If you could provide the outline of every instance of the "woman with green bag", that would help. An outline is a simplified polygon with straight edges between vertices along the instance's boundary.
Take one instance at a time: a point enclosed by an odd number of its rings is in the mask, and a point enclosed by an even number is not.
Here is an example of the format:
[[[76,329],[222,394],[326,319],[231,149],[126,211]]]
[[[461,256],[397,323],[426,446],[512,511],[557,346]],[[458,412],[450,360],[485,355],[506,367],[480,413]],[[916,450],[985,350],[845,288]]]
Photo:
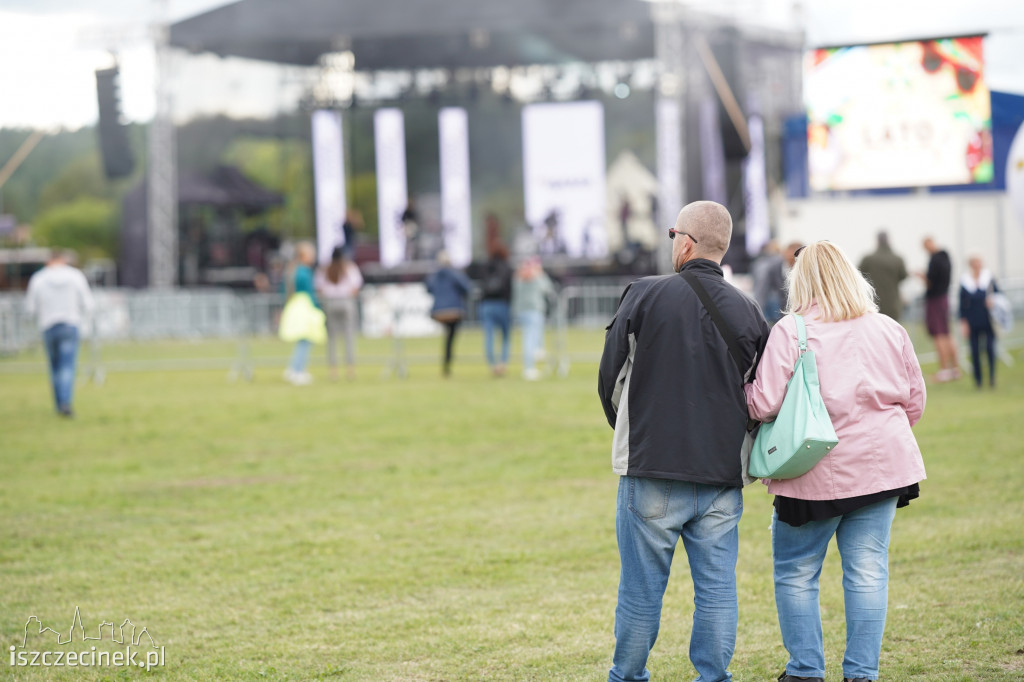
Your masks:
[[[782,637],[790,658],[779,681],[825,680],[825,659],[818,596],[820,573],[830,539],[835,536],[842,562],[847,639],[842,668],[845,681],[860,682],[877,679],[887,606],[889,537],[895,511],[919,495],[919,482],[926,478],[922,457],[911,427],[922,417],[926,395],[922,372],[907,332],[894,320],[878,313],[873,289],[839,248],[828,242],[817,242],[800,249],[788,279],[788,315],[773,328],[753,382],[745,387],[750,417],[769,422],[779,413],[801,349],[795,315],[803,316],[807,348],[815,354],[821,396],[839,442],[806,473],[789,479],[765,479],[769,493],[775,495],[772,534],[775,594]]]
[[[312,267],[315,263],[316,253],[313,244],[309,242],[300,242],[296,248],[296,261],[286,280],[288,297],[280,318],[278,334],[283,341],[296,343],[288,366],[284,372],[284,379],[294,385],[309,385],[312,381],[312,377],[307,369],[311,348],[314,343],[323,343],[326,339],[325,313],[320,309],[314,288],[314,279]]]

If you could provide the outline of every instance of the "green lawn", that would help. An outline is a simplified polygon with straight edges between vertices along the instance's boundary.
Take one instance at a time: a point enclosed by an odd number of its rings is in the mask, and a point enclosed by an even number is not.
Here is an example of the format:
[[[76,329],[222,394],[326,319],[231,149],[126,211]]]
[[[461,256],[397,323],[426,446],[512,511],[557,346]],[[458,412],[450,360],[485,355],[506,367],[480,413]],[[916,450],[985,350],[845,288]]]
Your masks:
[[[362,343],[359,380],[331,384],[318,364],[314,386],[294,389],[279,379],[286,346],[269,340],[251,344],[257,374],[253,383],[225,379],[237,346],[229,342],[137,344],[102,349],[109,372],[105,385],[78,384],[74,421],[53,416],[38,352],[0,361],[0,654],[0,677],[19,679],[135,679],[138,668],[12,668],[7,657],[31,615],[66,635],[77,605],[88,634],[99,622],[131,620],[166,648],[166,664],[148,674],[164,679],[511,680],[600,680],[610,664],[618,564],[614,534],[615,477],[610,470],[610,437],[596,395],[596,362],[601,332],[574,332],[571,376],[534,383],[487,377],[479,357],[480,337],[471,330],[459,340],[462,358],[451,381],[438,376],[438,339],[409,342],[410,377],[403,381],[384,372],[390,345],[383,341]],[[929,472],[919,500],[897,514],[892,543],[889,618],[881,665],[884,680],[1021,680],[1024,672],[1024,353],[1014,368],[1001,367],[999,390],[978,392],[967,382],[932,386],[924,419],[916,429]],[[770,498],[759,483],[746,489],[739,565],[740,625],[733,673],[738,680],[773,680],[785,663],[772,598],[769,532]],[[693,679],[686,653],[693,601],[685,561],[678,560],[666,599],[661,635],[649,664],[656,680]],[[834,546],[823,574],[822,603],[831,682],[838,681],[844,632],[839,568]],[[145,369],[192,358],[208,358],[210,370]]]

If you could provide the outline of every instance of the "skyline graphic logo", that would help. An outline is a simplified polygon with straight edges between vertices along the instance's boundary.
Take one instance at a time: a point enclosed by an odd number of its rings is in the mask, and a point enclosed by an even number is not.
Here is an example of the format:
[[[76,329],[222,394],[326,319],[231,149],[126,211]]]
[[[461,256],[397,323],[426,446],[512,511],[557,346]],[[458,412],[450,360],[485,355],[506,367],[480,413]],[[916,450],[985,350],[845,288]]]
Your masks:
[[[116,629],[113,621],[102,621],[97,627],[97,637],[87,636],[80,614],[80,608],[76,606],[72,622],[66,637],[59,631],[47,626],[35,615],[30,616],[25,624],[21,646],[11,645],[9,662],[12,667],[137,667],[149,671],[154,667],[162,667],[165,662],[165,651],[163,646],[159,646],[145,626],[139,632],[130,618],[125,618]],[[100,650],[94,645],[85,651],[27,651],[29,637],[44,636],[48,633],[55,638],[57,646],[65,646],[73,643],[78,631],[78,641],[84,644],[91,641],[102,642],[104,638],[105,628],[109,628],[109,642],[125,645],[125,650],[107,651]],[[144,658],[141,650],[145,647]]]

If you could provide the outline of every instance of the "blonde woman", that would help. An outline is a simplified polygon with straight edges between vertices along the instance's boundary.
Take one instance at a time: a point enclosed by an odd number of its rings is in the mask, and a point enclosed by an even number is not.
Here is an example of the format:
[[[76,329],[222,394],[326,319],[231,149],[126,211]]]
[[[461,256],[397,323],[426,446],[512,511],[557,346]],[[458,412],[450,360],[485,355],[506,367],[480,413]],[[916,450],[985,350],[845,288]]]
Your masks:
[[[283,340],[296,343],[288,366],[284,372],[284,379],[294,385],[307,385],[312,383],[312,377],[307,370],[310,353],[313,343],[322,343],[324,335],[324,316],[320,308],[314,287],[313,267],[316,260],[316,251],[312,243],[303,241],[296,246],[296,258],[285,280],[287,302],[283,310],[279,327],[279,335]]]
[[[749,415],[766,422],[778,415],[799,352],[794,313],[805,317],[808,348],[815,352],[822,396],[840,442],[811,470],[796,479],[764,481],[775,498],[772,531],[775,595],[783,641],[790,658],[779,681],[825,680],[825,662],[818,594],[820,573],[830,539],[835,536],[842,563],[847,638],[843,667],[844,681],[876,680],[887,607],[889,537],[895,511],[919,495],[918,483],[926,477],[922,456],[911,428],[922,416],[926,399],[924,379],[912,344],[903,326],[878,311],[871,286],[836,245],[817,241],[799,250],[788,278],[788,314],[773,328],[753,382],[746,387]]]

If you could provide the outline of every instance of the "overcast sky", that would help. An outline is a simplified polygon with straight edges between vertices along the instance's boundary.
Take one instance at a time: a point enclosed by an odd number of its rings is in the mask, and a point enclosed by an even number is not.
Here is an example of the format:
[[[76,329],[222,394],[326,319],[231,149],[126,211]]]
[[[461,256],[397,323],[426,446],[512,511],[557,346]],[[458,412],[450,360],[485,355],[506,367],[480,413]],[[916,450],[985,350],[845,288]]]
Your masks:
[[[97,113],[94,70],[114,64],[109,50],[117,50],[121,69],[123,113],[131,121],[146,121],[153,115],[153,53],[148,44],[146,26],[158,16],[162,4],[173,21],[227,4],[226,0],[37,0],[0,0],[0,126],[77,127],[95,122]],[[774,0],[688,0],[688,4],[776,26],[804,26],[809,45],[840,44],[986,32],[987,75],[990,88],[1024,94],[1024,0],[976,0],[972,3],[935,0]],[[173,75],[176,117],[182,119],[201,113],[272,116],[282,104],[282,85],[293,97],[300,85],[282,82],[282,69],[256,62],[201,56],[186,56],[176,60]]]

